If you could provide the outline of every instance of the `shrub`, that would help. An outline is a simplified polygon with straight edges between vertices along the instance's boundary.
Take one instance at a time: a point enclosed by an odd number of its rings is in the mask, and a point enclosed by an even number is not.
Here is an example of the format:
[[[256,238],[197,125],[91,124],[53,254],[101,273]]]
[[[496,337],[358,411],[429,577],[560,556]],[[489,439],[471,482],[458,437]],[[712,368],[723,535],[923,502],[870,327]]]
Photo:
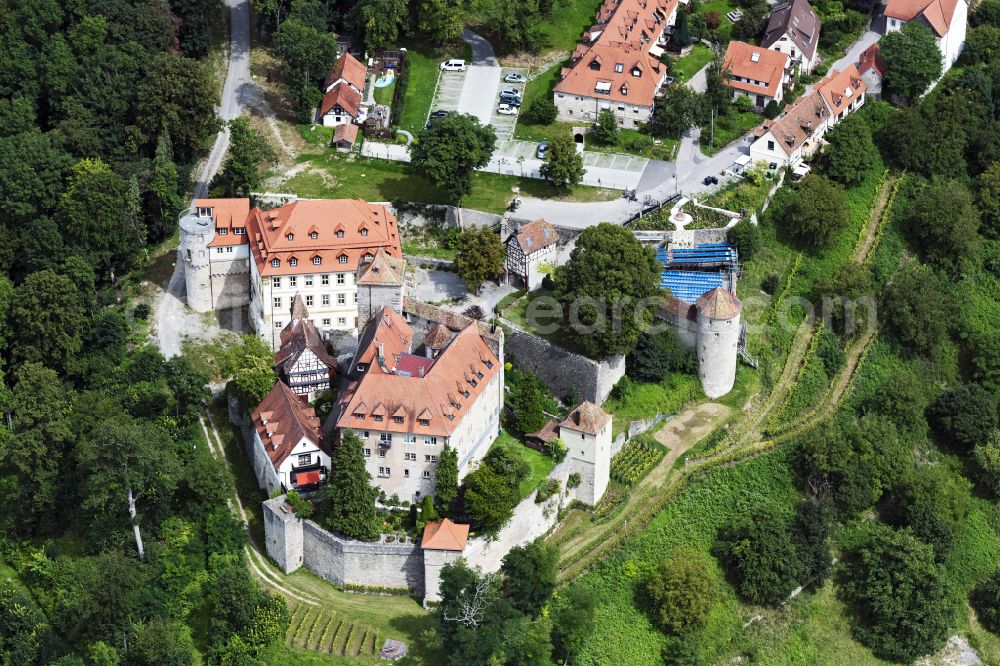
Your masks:
[[[764,112],[765,117],[769,119],[775,119],[779,115],[781,111],[781,107],[775,100],[771,100],[765,107]]]
[[[136,305],[133,311],[133,314],[136,319],[143,321],[147,320],[151,313],[151,306],[145,303],[141,303]]]
[[[525,109],[521,114],[521,120],[528,124],[543,125],[550,125],[555,121],[558,114],[558,110],[553,102],[547,98],[537,98],[529,103]]]
[[[644,590],[649,599],[652,619],[664,632],[672,634],[683,634],[704,627],[715,596],[715,584],[709,564],[701,551],[688,547],[676,550],[652,573],[645,583]]]
[[[976,445],[986,442],[993,430],[997,428],[998,422],[996,399],[989,391],[977,384],[965,384],[942,394],[927,408],[928,421],[937,437],[964,452],[970,452]]]
[[[561,486],[560,482],[556,479],[543,479],[538,482],[535,502],[540,504],[547,500],[551,497],[559,493]]]
[[[581,475],[575,472],[570,474],[567,480],[567,489],[574,489],[580,486],[581,482]]]
[[[696,369],[697,363],[693,352],[681,345],[677,333],[671,326],[657,333],[644,333],[640,335],[635,349],[626,356],[626,370],[629,377],[637,381],[659,382],[671,372],[693,373]]]
[[[753,109],[753,103],[750,98],[744,95],[742,95],[737,98],[733,104],[733,106],[739,113],[751,112]]]
[[[314,507],[312,503],[304,498],[295,490],[289,490],[286,496],[286,501],[292,506],[294,514],[301,519],[309,518],[314,513]]]
[[[1000,633],[1000,569],[992,577],[976,586],[970,596],[970,603],[975,610],[980,623],[993,633]]]
[[[769,274],[761,281],[761,289],[769,295],[773,295],[777,290],[781,278],[776,274]]]
[[[736,247],[739,255],[739,259],[744,263],[750,261],[762,243],[760,228],[745,217],[727,231],[727,240]]]

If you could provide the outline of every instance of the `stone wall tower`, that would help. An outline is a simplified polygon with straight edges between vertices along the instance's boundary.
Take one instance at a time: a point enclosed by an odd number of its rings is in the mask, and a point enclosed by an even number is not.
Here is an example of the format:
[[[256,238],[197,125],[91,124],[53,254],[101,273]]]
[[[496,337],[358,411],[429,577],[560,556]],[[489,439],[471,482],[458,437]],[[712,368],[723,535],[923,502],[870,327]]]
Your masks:
[[[573,498],[595,507],[606,491],[609,481],[612,438],[612,417],[595,404],[585,401],[570,413],[565,420],[560,423],[559,434],[567,449],[568,471],[580,475],[580,484],[570,492]]]
[[[729,392],[734,385],[740,332],[741,303],[732,293],[720,287],[711,290],[696,300],[697,318],[697,338],[696,351],[699,367],[699,376],[705,395],[711,398],[718,398]]]
[[[181,213],[179,220],[180,231],[179,254],[184,266],[187,306],[198,312],[208,312],[213,310],[213,304],[209,250],[208,244],[214,239],[215,232],[213,218],[209,215],[201,216],[195,207]]]

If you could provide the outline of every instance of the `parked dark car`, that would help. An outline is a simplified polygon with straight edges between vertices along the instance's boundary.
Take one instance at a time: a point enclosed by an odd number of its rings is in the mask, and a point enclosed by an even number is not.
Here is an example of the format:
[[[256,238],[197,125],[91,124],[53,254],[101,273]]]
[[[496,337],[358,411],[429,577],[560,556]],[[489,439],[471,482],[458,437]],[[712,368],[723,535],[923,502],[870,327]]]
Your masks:
[[[442,118],[448,115],[450,111],[444,110],[438,110],[431,113],[430,116],[433,119]]]
[[[707,186],[708,185],[716,185],[719,181],[717,177],[710,175],[703,178],[703,184]]]
[[[499,100],[499,104],[506,104],[515,107],[520,107],[522,102],[521,98],[517,97],[509,96],[501,96]]]

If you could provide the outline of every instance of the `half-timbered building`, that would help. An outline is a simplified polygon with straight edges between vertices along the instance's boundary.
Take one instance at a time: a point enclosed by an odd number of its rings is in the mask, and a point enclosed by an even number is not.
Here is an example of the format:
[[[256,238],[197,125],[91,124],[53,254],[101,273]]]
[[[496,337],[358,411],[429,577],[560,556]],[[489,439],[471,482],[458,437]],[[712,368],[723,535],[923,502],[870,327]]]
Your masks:
[[[542,218],[524,225],[516,224],[511,234],[506,240],[506,272],[508,283],[530,291],[539,287],[545,275],[542,269],[544,263],[552,263],[555,258],[558,236],[554,227]]]
[[[280,333],[281,346],[274,356],[275,371],[281,381],[285,382],[296,394],[303,396],[308,400],[312,400],[320,393],[330,388],[336,373],[336,360],[328,352],[321,334],[309,317],[309,313],[301,295],[296,292],[291,310],[291,321]]]

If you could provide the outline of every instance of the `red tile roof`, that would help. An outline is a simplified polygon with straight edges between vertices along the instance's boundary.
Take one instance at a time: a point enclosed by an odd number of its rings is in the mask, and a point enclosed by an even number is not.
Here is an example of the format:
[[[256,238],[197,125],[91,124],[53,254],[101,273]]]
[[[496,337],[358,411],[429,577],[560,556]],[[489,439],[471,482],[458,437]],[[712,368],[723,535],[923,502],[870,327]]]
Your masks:
[[[303,352],[308,349],[329,369],[331,377],[337,366],[336,359],[330,356],[320,333],[316,327],[308,318],[308,312],[300,294],[296,293],[291,311],[291,321],[283,329],[280,334],[281,347],[274,355],[274,366],[280,371],[289,372]]]
[[[527,255],[554,244],[558,241],[558,235],[554,227],[543,219],[537,219],[515,230],[507,242],[517,241],[523,253]]]
[[[373,428],[393,432],[449,436],[472,405],[500,370],[500,363],[480,334],[476,323],[469,325],[458,333],[425,370],[424,374],[400,374],[399,360],[411,351],[412,330],[400,316],[386,306],[367,324],[362,336],[356,364],[367,364],[367,369],[361,377],[346,388],[340,400],[341,414],[337,424],[338,428],[369,429]],[[389,417],[377,422],[371,416],[380,410],[387,414],[400,414],[404,422],[398,423]]]
[[[856,66],[852,64],[841,71],[832,71],[826,77],[816,84],[815,91],[821,95],[832,115],[836,116],[848,108],[853,101],[863,97],[867,89],[867,85],[862,78]]]
[[[463,551],[467,542],[469,530],[469,525],[456,523],[445,517],[442,521],[427,523],[423,535],[421,542],[422,549],[458,551]]]
[[[858,68],[859,72],[863,74],[870,70],[874,70],[884,76],[886,69],[886,64],[880,53],[880,47],[877,42],[863,51],[859,58]]]
[[[730,79],[726,81],[727,85],[739,90],[755,94],[761,94],[772,98],[776,97],[782,83],[785,69],[789,66],[789,59],[787,54],[738,41],[731,41],[728,45],[722,68],[730,73]],[[737,77],[761,82],[765,85],[757,85],[742,81],[736,81]]]
[[[365,255],[375,255],[381,247],[390,256],[402,258],[396,219],[384,205],[367,203],[359,200],[340,199],[336,200],[303,200],[267,211],[255,207],[248,217],[247,230],[251,251],[261,275],[268,276],[301,274],[314,268],[314,258],[319,257],[321,263],[315,266],[315,271],[355,271]],[[278,266],[271,266],[274,260],[278,261]],[[310,236],[314,233],[318,236],[314,239]]]
[[[214,239],[209,243],[209,247],[231,246],[245,243],[246,236],[234,234],[234,228],[240,227],[245,228],[247,216],[250,209],[250,200],[246,198],[218,198],[214,199],[197,199],[194,203],[196,208],[211,208],[216,232]],[[225,235],[220,231],[225,229]]]
[[[338,59],[324,81],[324,90],[329,90],[332,85],[342,79],[348,83],[359,91],[364,91],[367,74],[367,67],[349,53],[344,53]]]
[[[358,117],[362,101],[362,95],[351,87],[347,83],[342,81],[334,85],[323,97],[320,107],[320,116],[323,116],[336,107],[340,107],[353,118]]]
[[[320,428],[320,422],[313,409],[284,383],[279,380],[252,413],[252,421],[263,444],[266,452],[276,470],[286,460],[296,446],[305,438],[326,454],[331,456],[331,451]]]
[[[666,72],[661,62],[649,54],[677,6],[678,0],[606,0],[597,12],[597,23],[584,34],[584,42],[578,45],[572,55],[570,67],[562,69],[562,80],[554,87],[557,93],[588,97],[643,106],[652,106],[656,90]],[[633,70],[638,70],[639,76],[633,76]],[[620,64],[622,72],[615,71]],[[596,92],[599,86],[603,92]]]
[[[571,413],[560,425],[561,428],[565,427],[575,431],[582,432],[593,435],[598,434],[611,419],[611,416],[598,406],[588,401],[585,401]]]
[[[888,0],[883,15],[903,21],[909,21],[919,16],[923,16],[931,28],[938,37],[942,37],[948,33],[953,19],[957,5],[960,0]]]
[[[786,108],[785,113],[775,121],[764,120],[759,137],[770,131],[776,143],[789,155],[814,136],[815,131],[829,116],[829,112],[818,92],[814,92],[799,99],[792,105]]]
[[[703,315],[714,320],[727,320],[739,315],[742,306],[740,301],[730,292],[720,287],[716,288],[698,298],[695,305]]]
[[[405,259],[393,257],[380,248],[375,254],[372,260],[361,264],[358,269],[358,273],[355,281],[355,285],[400,285],[404,282],[406,263]]]
[[[352,123],[344,123],[337,126],[332,137],[332,143],[336,144],[342,141],[348,141],[352,147],[358,138],[359,126]]]

